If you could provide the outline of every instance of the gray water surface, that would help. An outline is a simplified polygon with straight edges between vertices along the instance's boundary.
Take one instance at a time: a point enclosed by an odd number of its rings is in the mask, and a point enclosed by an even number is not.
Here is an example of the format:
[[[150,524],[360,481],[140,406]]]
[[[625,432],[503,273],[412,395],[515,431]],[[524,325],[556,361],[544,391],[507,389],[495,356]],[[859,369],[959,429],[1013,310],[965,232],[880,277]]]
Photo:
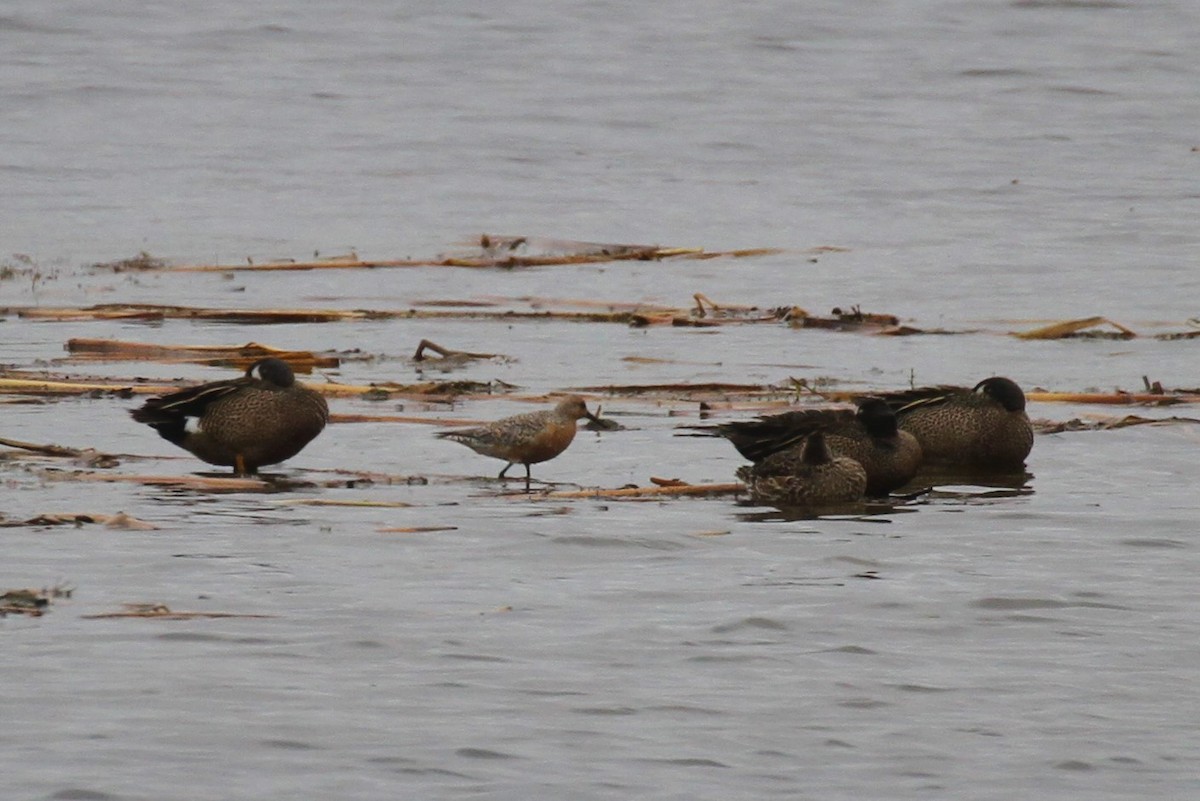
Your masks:
[[[0,13],[0,252],[17,275],[0,281],[0,307],[138,302],[231,307],[407,308],[434,300],[537,297],[687,305],[698,291],[720,302],[889,311],[916,327],[979,331],[965,336],[877,337],[761,325],[712,329],[440,320],[257,326],[186,322],[36,322],[8,313],[0,324],[0,363],[82,375],[216,380],[231,371],[183,364],[57,363],[70,337],[106,337],[172,344],[264,344],[370,354],[307,380],[415,382],[423,377],[510,382],[526,394],[609,383],[834,381],[839,387],[887,389],[1008,374],[1030,390],[1196,387],[1195,341],[1018,341],[1005,334],[1047,321],[1102,314],[1145,334],[1182,329],[1197,314],[1200,199],[1200,8],[1189,2],[556,3],[148,4],[16,3]],[[217,493],[54,479],[54,460],[0,460],[0,513],[15,521],[50,512],[130,513],[156,530],[30,526],[0,529],[0,589],[68,583],[77,589],[42,618],[1,618],[0,793],[5,799],[452,798],[557,799],[1095,799],[1188,798],[1199,792],[1196,451],[1200,430],[1186,424],[1039,436],[1018,492],[959,485],[879,513],[796,520],[728,498],[636,502],[504,497],[496,463],[434,436],[429,425],[336,424],[277,473],[303,484],[361,471],[420,476],[428,483]],[[770,247],[782,252],[750,259],[619,263],[515,270],[420,269],[254,274],[112,274],[85,266],[146,251],[177,263],[235,263],[347,253],[382,259],[452,252],[485,232],[716,249]],[[697,422],[696,403],[593,396],[625,431],[587,434],[533,476],[569,488],[646,484],[650,476],[728,482],[740,460],[725,442],[676,436],[678,424]],[[127,454],[116,473],[181,475],[211,472],[127,418],[136,400],[107,397],[0,405],[0,436]],[[333,411],[486,419],[531,409],[513,398],[454,404],[334,399]],[[420,339],[511,357],[429,375],[407,360]],[[178,621],[85,618],[132,601],[268,617]],[[1130,411],[1034,402],[1031,416],[1055,419]],[[385,508],[302,505],[322,498],[412,504]],[[1186,408],[1132,410],[1148,416],[1193,415]]]

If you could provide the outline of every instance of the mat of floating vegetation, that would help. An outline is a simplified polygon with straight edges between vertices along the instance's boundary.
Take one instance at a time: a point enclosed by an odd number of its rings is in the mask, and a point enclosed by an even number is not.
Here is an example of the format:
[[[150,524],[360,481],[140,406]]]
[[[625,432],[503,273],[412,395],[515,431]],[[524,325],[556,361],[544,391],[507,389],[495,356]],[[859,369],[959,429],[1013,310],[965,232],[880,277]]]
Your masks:
[[[1028,401],[1043,402],[1090,404],[1105,405],[1131,405],[1162,406],[1200,402],[1200,393],[1193,390],[1181,390],[1170,392],[1130,392],[1118,390],[1110,393],[1096,392],[1049,392],[1036,390],[1025,392]]]
[[[746,491],[745,485],[736,482],[709,484],[690,484],[674,479],[665,479],[650,477],[651,486],[628,486],[617,488],[594,488],[590,489],[553,491],[529,494],[521,493],[505,493],[504,497],[515,498],[590,499],[645,499],[671,497],[688,497],[741,494]]]
[[[84,513],[46,513],[22,520],[0,520],[0,527],[35,527],[70,526],[81,527],[88,524],[100,525],[112,529],[137,530],[156,530],[159,526],[130,516],[123,512],[112,514]]]
[[[303,498],[299,499],[285,499],[274,502],[279,505],[296,506],[342,507],[357,508],[411,508],[414,504],[398,501],[385,501],[346,499]]]
[[[83,466],[107,468],[116,466],[120,464],[120,458],[114,455],[100,452],[93,449],[79,449],[52,444],[40,444],[0,437],[0,445],[16,449],[16,450],[50,457],[70,459]]]
[[[311,309],[230,309],[133,304],[107,304],[88,307],[24,307],[5,310],[25,319],[47,321],[120,320],[132,319],[150,321],[173,319],[202,320],[235,324],[278,324],[352,322],[393,319],[410,320],[435,320],[442,319],[513,322],[550,320],[589,323],[614,323],[636,326],[691,324],[686,311],[645,313],[630,311],[572,311],[558,310],[404,309],[383,310]]]
[[[574,393],[587,393],[626,397],[641,397],[698,402],[725,401],[735,399],[749,399],[793,397],[796,391],[790,386],[771,384],[746,384],[727,382],[674,382],[670,383],[594,385],[570,388],[566,391]]]
[[[1117,389],[1110,392],[1088,391],[1079,392],[1049,391],[1038,389],[1028,389],[1023,392],[1028,402],[1067,403],[1109,405],[1170,405],[1200,402],[1200,388],[1180,389],[1165,389],[1156,382],[1148,385],[1145,391],[1140,392]],[[815,393],[831,402],[849,403],[871,393],[866,390],[846,390],[823,389]]]
[[[354,488],[369,485],[373,481],[365,475],[347,472],[335,478],[318,479],[284,474],[261,473],[255,476],[215,475],[190,474],[181,475],[132,474],[116,472],[95,472],[83,470],[66,470],[47,468],[38,471],[38,475],[45,480],[53,481],[89,483],[125,483],[209,492],[260,492],[269,493],[322,488],[329,489]]]
[[[284,259],[257,263],[251,259],[235,264],[197,264],[170,267],[144,253],[134,259],[114,263],[93,265],[97,269],[112,269],[119,272],[125,269],[189,272],[274,271],[429,267],[485,268],[517,268],[629,261],[655,261],[689,259],[744,258],[774,254],[782,251],[770,248],[755,248],[721,251],[707,251],[702,248],[667,247],[652,245],[597,243],[522,236],[500,236],[483,234],[462,252],[425,258],[383,259],[361,259],[356,252],[321,258],[318,253],[308,260]]]
[[[38,617],[44,614],[55,600],[62,598],[70,598],[74,589],[67,586],[57,586],[48,588],[8,590],[0,595],[0,617],[10,614],[19,614],[32,617]]]
[[[406,527],[387,527],[375,529],[379,533],[397,533],[401,534],[422,533],[433,533],[459,530],[457,526],[410,526]]]
[[[121,611],[106,613],[90,614],[80,616],[86,619],[145,618],[176,620],[232,618],[266,619],[276,617],[273,615],[224,612],[175,611],[163,604],[155,603],[127,603],[122,605]]]
[[[505,323],[548,320],[583,323],[614,323],[637,327],[659,326],[710,327],[764,323],[786,323],[794,327],[897,335],[923,333],[920,329],[900,325],[895,315],[862,312],[856,308],[848,312],[835,308],[828,317],[811,314],[797,306],[719,306],[698,294],[695,306],[669,307],[630,303],[604,304],[604,308],[580,309],[513,308],[484,309],[475,304],[452,309],[434,301],[421,305],[434,305],[438,308],[376,309],[231,309],[152,304],[103,304],[87,307],[11,307],[0,311],[36,321],[122,320],[159,321],[169,319],[202,320],[234,324],[278,324],[352,322],[372,320],[426,320],[501,321]],[[576,306],[582,302],[565,299],[561,305]],[[514,305],[524,306],[527,301],[515,300]]]
[[[1175,416],[1164,418],[1148,418],[1135,415],[1128,415],[1121,417],[1105,417],[1095,416],[1086,420],[1075,418],[1065,421],[1056,421],[1041,419],[1032,421],[1033,429],[1040,434],[1044,434],[1080,431],[1115,430],[1135,426],[1162,426],[1182,424],[1200,424],[1200,418],[1179,417]]]
[[[166,345],[107,339],[73,338],[68,340],[65,347],[75,361],[152,361],[174,363],[192,363],[215,366],[227,366],[244,370],[261,358],[272,357],[286,361],[295,372],[310,373],[313,368],[337,368],[342,361],[337,354],[315,354],[310,351],[298,351],[277,348],[253,342],[235,346],[189,345]]]
[[[669,315],[644,315],[633,312],[580,312],[543,310],[417,309],[366,310],[360,309],[232,309],[174,306],[151,304],[103,304],[87,307],[12,307],[0,309],[0,313],[15,314],[24,319],[39,321],[125,320],[158,321],[169,319],[202,320],[235,324],[277,324],[354,322],[399,319],[435,320],[440,319],[502,321],[506,322],[555,320],[572,322],[617,323],[632,325],[670,324],[673,318]]]
[[[160,379],[152,381],[142,378],[122,378],[49,376],[22,370],[0,370],[0,394],[18,394],[48,396],[83,396],[102,397],[111,396],[130,398],[136,395],[160,395],[199,384],[193,379],[165,382]],[[331,381],[307,383],[310,387],[324,395],[335,397],[360,397],[367,400],[383,400],[401,397],[424,399],[469,397],[474,398],[493,397],[510,386],[499,382],[488,382],[457,380],[447,381],[431,381],[410,383],[380,382],[364,385],[343,384]]]
[[[126,483],[213,492],[264,491],[276,491],[281,488],[277,483],[263,478],[226,476],[172,475],[143,475],[112,472],[102,473],[78,470],[72,471],[53,469],[39,470],[39,475],[46,480],[87,483]],[[316,486],[305,482],[306,487]],[[294,486],[300,486],[298,481]]]
[[[1015,337],[1028,340],[1044,340],[1070,338],[1130,339],[1138,336],[1131,329],[1100,316],[1092,317],[1054,323],[1028,331],[1013,333]],[[1113,330],[1105,330],[1105,325]]]
[[[1114,340],[1128,340],[1139,336],[1134,330],[1100,315],[1086,318],[1057,322],[1027,331],[1011,333],[1016,338],[1028,340],[1089,339]],[[1187,331],[1161,333],[1154,335],[1154,339],[1163,341],[1186,340],[1200,337],[1200,319],[1190,319],[1185,323],[1193,328]]]

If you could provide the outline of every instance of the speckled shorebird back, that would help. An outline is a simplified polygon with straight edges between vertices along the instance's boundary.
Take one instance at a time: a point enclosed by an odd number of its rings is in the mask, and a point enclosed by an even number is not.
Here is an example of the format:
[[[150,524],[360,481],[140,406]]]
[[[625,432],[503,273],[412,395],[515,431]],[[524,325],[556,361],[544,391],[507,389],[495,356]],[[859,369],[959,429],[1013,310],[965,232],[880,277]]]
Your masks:
[[[437,433],[438,437],[460,442],[480,454],[503,460],[507,463],[498,475],[502,479],[513,464],[523,464],[526,469],[526,486],[528,490],[530,478],[530,465],[550,460],[561,454],[573,441],[576,431],[576,421],[582,418],[597,419],[587,408],[584,399],[578,396],[569,396],[558,403],[553,409],[516,415],[479,427]]]

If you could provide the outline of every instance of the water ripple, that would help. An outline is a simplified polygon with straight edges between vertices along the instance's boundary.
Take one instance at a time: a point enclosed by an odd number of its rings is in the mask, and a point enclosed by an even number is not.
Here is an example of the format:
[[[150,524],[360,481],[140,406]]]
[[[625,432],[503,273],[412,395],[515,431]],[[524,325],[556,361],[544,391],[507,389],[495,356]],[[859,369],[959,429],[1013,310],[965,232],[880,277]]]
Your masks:
[[[715,760],[704,758],[663,758],[659,759],[646,759],[638,760],[646,763],[690,767],[705,767],[728,768],[729,765]]]
[[[515,755],[488,749],[466,747],[455,750],[455,754],[467,758],[489,760],[514,759],[521,759],[522,757]]]
[[[714,626],[710,629],[714,633],[726,633],[744,630],[764,629],[768,630],[785,631],[789,628],[783,623],[765,617],[748,617],[741,620]]]
[[[1130,607],[1114,604],[1080,601],[1066,601],[1042,598],[1024,598],[986,597],[970,603],[972,607],[994,610],[1060,609],[1067,608],[1092,608],[1125,611],[1132,611]]]

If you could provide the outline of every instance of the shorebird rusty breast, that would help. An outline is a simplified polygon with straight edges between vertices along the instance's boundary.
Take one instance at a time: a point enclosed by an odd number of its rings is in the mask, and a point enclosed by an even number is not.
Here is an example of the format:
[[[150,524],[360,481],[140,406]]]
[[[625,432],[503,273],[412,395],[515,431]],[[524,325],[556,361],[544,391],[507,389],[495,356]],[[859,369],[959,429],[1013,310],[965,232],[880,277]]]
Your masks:
[[[480,454],[504,460],[509,463],[501,473],[501,478],[511,464],[524,464],[528,472],[529,465],[550,460],[562,453],[573,441],[576,431],[576,421],[581,418],[598,419],[587,408],[584,400],[577,396],[569,396],[558,403],[553,409],[516,415],[474,428],[442,432],[436,436],[460,442]]]

